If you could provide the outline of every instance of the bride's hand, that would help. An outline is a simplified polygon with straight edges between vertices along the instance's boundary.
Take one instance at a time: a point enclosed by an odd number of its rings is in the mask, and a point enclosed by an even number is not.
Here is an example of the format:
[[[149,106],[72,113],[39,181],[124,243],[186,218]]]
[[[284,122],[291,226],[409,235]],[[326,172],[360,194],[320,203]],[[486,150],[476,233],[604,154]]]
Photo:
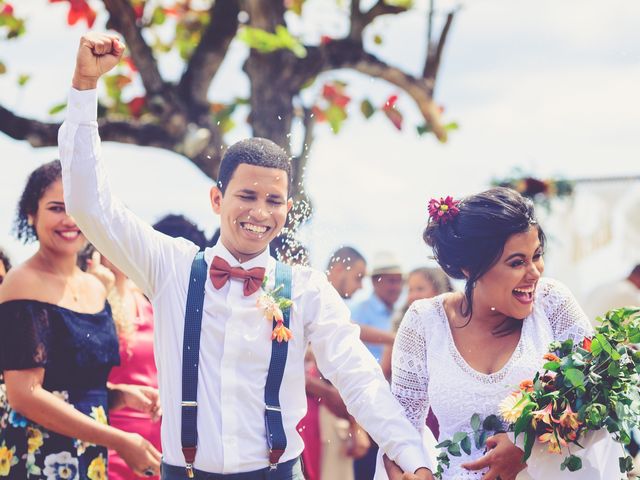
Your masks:
[[[523,451],[511,442],[506,433],[500,433],[488,438],[486,442],[488,452],[482,457],[474,461],[462,464],[462,467],[468,470],[480,470],[488,467],[489,469],[482,478],[482,480],[515,480],[518,473],[527,467],[526,463],[522,463]]]

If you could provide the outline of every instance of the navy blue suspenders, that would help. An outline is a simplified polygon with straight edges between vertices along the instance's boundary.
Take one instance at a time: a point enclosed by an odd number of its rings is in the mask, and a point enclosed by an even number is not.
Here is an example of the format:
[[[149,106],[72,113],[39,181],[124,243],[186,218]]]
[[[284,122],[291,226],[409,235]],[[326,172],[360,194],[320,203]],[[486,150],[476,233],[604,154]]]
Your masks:
[[[181,442],[186,465],[186,471],[189,478],[194,478],[193,466],[197,448],[197,393],[200,337],[207,267],[203,252],[199,252],[193,260],[190,277],[185,315],[184,334],[183,338]],[[283,424],[279,398],[279,392],[283,377],[287,356],[288,342],[278,342],[272,339],[272,353],[265,388],[265,422],[269,452],[269,463],[272,470],[277,468],[278,463],[286,448],[287,442]],[[283,285],[280,296],[291,299],[291,267],[277,261],[275,286]],[[283,310],[284,324],[288,329],[290,322],[290,308]]]
[[[279,393],[284,373],[288,350],[288,341],[278,342],[274,339],[272,343],[272,353],[265,388],[265,421],[267,440],[269,451],[269,461],[271,470],[277,469],[277,465],[287,446],[287,441],[283,425],[282,415],[279,397]],[[282,286],[281,296],[287,299],[291,299],[291,267],[280,262],[276,263],[275,288]],[[285,327],[289,328],[291,308],[283,309],[283,322]],[[273,321],[273,328],[276,328],[276,321]]]

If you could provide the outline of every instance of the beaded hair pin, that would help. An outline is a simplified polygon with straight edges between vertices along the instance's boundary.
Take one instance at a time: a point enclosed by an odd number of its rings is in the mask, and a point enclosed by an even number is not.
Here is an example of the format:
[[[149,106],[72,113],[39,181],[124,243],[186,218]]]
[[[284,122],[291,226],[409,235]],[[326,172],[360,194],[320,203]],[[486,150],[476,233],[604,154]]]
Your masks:
[[[428,211],[430,219],[435,222],[445,224],[459,214],[460,210],[459,207],[460,201],[454,200],[450,195],[445,198],[441,197],[438,201],[436,198],[432,198],[429,202],[428,207]]]

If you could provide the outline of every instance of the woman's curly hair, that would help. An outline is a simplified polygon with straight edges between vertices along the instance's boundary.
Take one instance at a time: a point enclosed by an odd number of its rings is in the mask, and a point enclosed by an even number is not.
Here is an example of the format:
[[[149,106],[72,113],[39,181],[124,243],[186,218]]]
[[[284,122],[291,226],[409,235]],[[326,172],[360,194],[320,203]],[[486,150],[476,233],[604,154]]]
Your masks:
[[[61,178],[61,165],[59,160],[54,160],[42,165],[33,171],[28,178],[25,188],[18,204],[16,218],[14,222],[14,231],[16,238],[26,244],[38,239],[34,226],[29,224],[29,216],[36,215],[38,208],[38,203],[47,189],[55,182]]]

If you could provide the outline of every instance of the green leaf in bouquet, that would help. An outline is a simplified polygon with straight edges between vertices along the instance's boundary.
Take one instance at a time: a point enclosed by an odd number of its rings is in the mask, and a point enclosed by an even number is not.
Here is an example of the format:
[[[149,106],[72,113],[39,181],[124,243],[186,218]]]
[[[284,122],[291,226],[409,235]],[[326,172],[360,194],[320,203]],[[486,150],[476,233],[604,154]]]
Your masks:
[[[484,430],[494,432],[499,431],[503,429],[502,423],[496,415],[488,415],[484,420],[482,425]]]
[[[560,363],[555,361],[550,361],[548,362],[547,362],[543,365],[543,369],[551,371],[556,372],[560,369]]]
[[[535,432],[531,432],[525,431],[524,436],[524,449],[523,462],[526,462],[529,457],[530,457],[532,450],[536,437]]]
[[[612,359],[616,361],[620,359],[620,355],[613,347],[605,337],[605,336],[600,333],[597,333],[592,343],[592,352],[593,350],[593,344],[598,343],[602,348]]]
[[[633,458],[630,456],[626,456],[622,458],[619,458],[619,463],[620,471],[621,473],[625,473],[629,472],[634,469],[633,468]]]
[[[451,455],[459,457],[461,456],[461,452],[460,445],[455,443],[452,443],[447,449],[447,450]]]
[[[476,431],[480,428],[481,424],[481,419],[479,414],[478,413],[474,413],[471,418],[470,423],[471,426],[474,431]]]
[[[450,446],[453,442],[452,441],[447,439],[442,442],[438,443],[436,446],[436,448],[446,448]]]
[[[607,368],[607,374],[613,377],[617,377],[621,372],[620,365],[615,362],[611,362]]]
[[[476,448],[476,449],[480,449],[484,447],[486,445],[486,441],[489,435],[489,433],[483,430],[480,430],[475,432],[474,437],[474,441]]]
[[[582,462],[580,458],[574,455],[570,455],[564,459],[561,465],[561,471],[567,469],[572,472],[574,472],[582,468]]]
[[[458,432],[456,433],[455,433],[452,439],[452,443],[460,443],[463,439],[467,437],[469,435],[465,432]]]
[[[583,372],[579,370],[574,368],[569,368],[564,373],[565,378],[575,387],[580,387],[584,386],[584,376]]]
[[[471,453],[471,441],[468,435],[467,435],[461,440],[460,445],[461,449],[468,455],[472,454]]]

